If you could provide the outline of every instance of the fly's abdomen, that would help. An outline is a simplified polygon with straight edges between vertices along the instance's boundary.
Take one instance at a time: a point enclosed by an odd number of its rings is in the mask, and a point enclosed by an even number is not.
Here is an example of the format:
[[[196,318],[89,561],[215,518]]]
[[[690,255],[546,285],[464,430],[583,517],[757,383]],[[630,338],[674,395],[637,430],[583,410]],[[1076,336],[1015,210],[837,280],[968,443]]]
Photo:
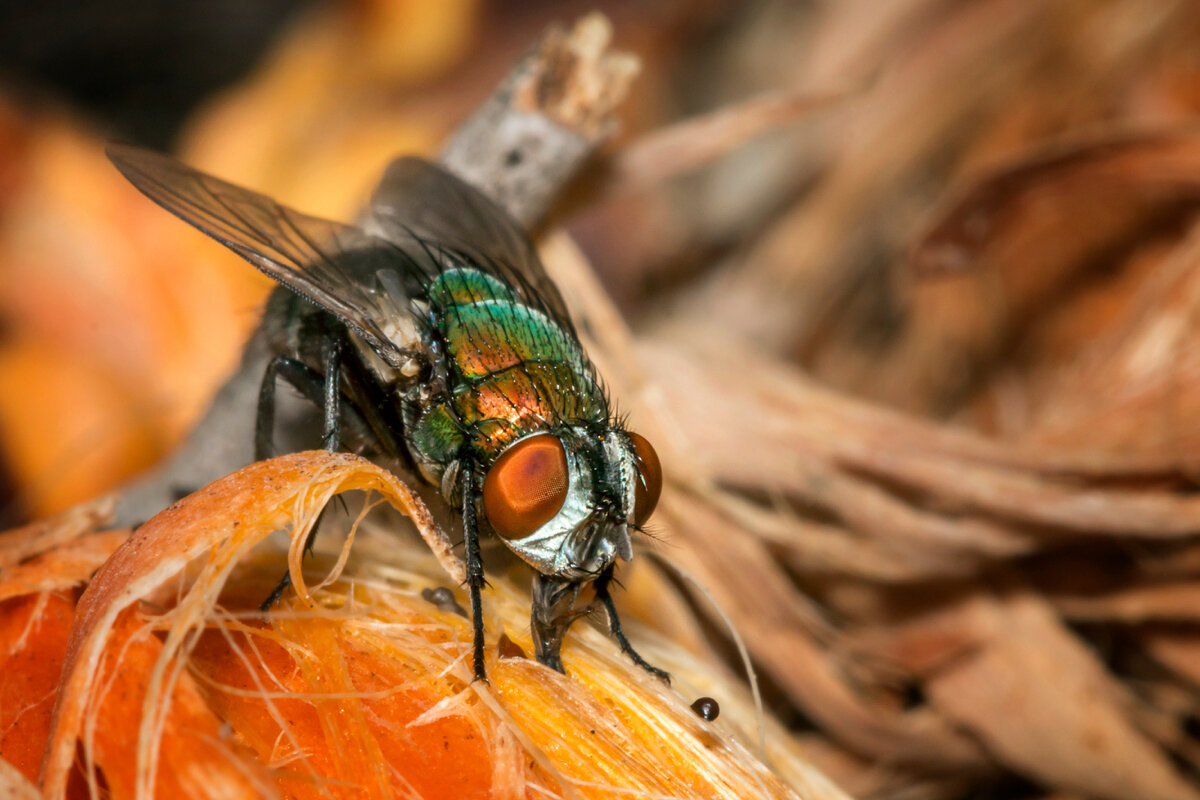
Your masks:
[[[520,295],[491,274],[463,266],[443,272],[428,288],[432,331],[443,342],[450,394],[426,409],[409,433],[416,457],[432,471],[456,458],[466,443],[488,462],[496,457],[506,444],[528,433],[552,428],[569,421],[605,421],[608,413],[605,397],[577,340],[542,311],[527,304]]]

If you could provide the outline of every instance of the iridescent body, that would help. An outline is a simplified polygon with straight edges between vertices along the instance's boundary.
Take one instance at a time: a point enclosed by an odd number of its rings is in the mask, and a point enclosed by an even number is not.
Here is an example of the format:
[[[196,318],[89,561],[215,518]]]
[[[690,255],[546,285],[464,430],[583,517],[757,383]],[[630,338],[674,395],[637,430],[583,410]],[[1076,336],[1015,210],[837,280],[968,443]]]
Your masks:
[[[442,272],[429,287],[425,338],[443,342],[449,392],[421,406],[413,406],[407,422],[412,453],[429,481],[440,484],[447,466],[455,460],[466,443],[487,466],[511,443],[527,435],[571,422],[595,425],[607,423],[608,407],[591,365],[573,336],[540,310],[530,307],[517,293],[492,276],[466,265]]]

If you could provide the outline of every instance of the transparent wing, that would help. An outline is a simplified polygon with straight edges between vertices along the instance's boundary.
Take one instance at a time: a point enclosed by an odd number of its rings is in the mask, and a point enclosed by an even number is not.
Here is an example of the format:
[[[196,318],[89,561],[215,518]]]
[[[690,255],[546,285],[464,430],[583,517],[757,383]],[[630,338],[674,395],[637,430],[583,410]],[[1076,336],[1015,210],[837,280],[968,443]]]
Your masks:
[[[353,226],[309,216],[277,203],[271,198],[198,171],[167,156],[133,146],[109,145],[106,153],[119,171],[154,202],[230,248],[275,280],[339,318],[374,348],[384,360],[396,368],[420,355],[415,341],[394,341],[383,330],[410,330],[410,310],[405,282],[394,278],[415,267],[405,253],[389,242],[376,238]]]
[[[519,291],[530,304],[546,313],[574,336],[575,330],[565,303],[557,287],[547,274],[527,234],[508,213],[478,190],[435,164],[416,157],[407,156],[393,160],[371,200],[371,218],[375,224],[374,232],[406,250],[417,261],[420,256],[410,251],[414,244],[456,251]]]

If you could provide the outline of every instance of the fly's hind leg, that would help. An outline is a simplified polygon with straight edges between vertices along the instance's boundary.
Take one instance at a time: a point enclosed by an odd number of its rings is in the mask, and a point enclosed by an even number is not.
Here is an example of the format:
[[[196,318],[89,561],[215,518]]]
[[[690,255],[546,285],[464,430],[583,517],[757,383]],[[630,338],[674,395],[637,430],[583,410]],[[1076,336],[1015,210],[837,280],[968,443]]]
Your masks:
[[[277,356],[268,364],[260,389],[257,413],[255,439],[255,458],[260,461],[271,454],[275,412],[275,387],[277,379],[282,377],[303,395],[323,408],[323,449],[333,452],[339,448],[342,417],[347,414],[358,428],[365,429],[366,424],[353,406],[343,407],[340,401],[340,383],[342,343],[336,336],[326,335],[322,342],[322,359],[325,369],[324,376],[297,359],[286,356]],[[276,603],[291,584],[291,574],[288,570],[260,607],[262,611],[267,611]],[[309,533],[304,546],[304,556],[312,553],[317,532],[328,508],[322,510]]]
[[[652,665],[638,654],[626,637],[621,626],[610,590],[610,586],[614,577],[614,565],[610,564],[593,583],[596,598],[603,606],[608,616],[610,629],[622,652],[631,658],[640,667],[669,684],[671,679],[667,672]]]
[[[333,452],[339,449],[341,441],[341,427],[343,423],[349,424],[360,436],[367,436],[368,426],[361,413],[351,405],[342,407],[339,383],[342,357],[342,344],[335,336],[327,336],[322,345],[322,353],[326,371],[322,374],[296,358],[280,355],[272,359],[264,372],[258,400],[255,431],[255,460],[262,460],[272,455],[276,404],[275,393],[277,380],[283,378],[307,399],[323,409],[323,449]]]

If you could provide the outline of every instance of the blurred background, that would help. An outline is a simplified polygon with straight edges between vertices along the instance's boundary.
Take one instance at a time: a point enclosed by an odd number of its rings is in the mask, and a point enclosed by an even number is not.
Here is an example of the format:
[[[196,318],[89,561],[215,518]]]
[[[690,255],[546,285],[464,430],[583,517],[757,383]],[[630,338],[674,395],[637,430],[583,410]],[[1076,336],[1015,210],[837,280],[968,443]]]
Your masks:
[[[1195,335],[1200,296],[1200,5],[1179,0],[952,0],[488,2],[484,0],[212,0],[202,3],[48,1],[0,7],[0,518],[6,526],[54,512],[118,486],[171,451],[232,369],[270,283],[243,262],[142,199],[103,158],[105,140],[145,143],[313,214],[350,219],[393,154],[432,153],[547,27],[598,8],[614,21],[616,44],[643,60],[610,152],[620,153],[684,118],[737,109],[765,92],[826,100],[687,175],[595,187],[558,220],[574,236],[637,337],[637,352],[694,466],[663,514],[665,553],[699,576],[731,611],[763,673],[769,704],[808,756],[855,796],[879,798],[1200,798],[1200,352]],[[729,647],[685,589],[660,575],[629,594],[643,620],[718,660]]]

